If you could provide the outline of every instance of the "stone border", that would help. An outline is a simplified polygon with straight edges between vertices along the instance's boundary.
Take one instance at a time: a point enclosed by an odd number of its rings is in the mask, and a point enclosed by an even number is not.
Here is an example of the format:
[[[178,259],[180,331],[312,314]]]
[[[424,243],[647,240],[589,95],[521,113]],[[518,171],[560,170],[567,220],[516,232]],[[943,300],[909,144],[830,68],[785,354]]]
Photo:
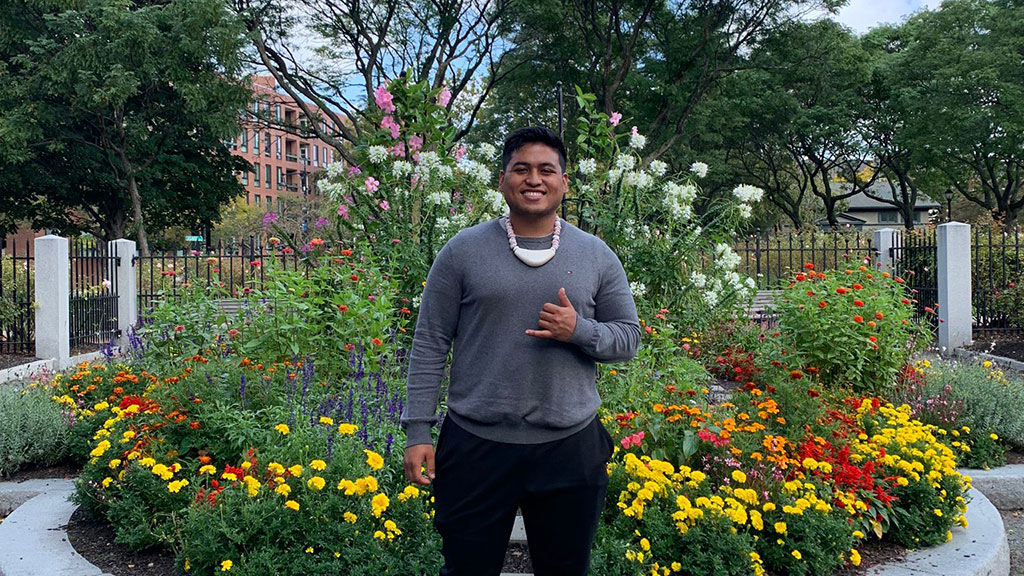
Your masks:
[[[962,348],[956,348],[953,353],[957,358],[989,360],[994,364],[1020,372],[1024,372],[1024,362],[1017,361],[1012,359]]]
[[[57,372],[57,363],[56,359],[52,359],[35,360],[31,362],[0,370],[0,385],[2,385],[34,377],[44,371],[53,372]],[[105,357],[103,351],[97,351],[74,356],[69,359],[69,367],[87,361],[91,362]]]
[[[69,502],[68,498],[73,492],[73,480],[49,479],[0,483],[0,507],[7,503],[20,504],[0,526],[0,576],[40,576],[40,558],[46,558],[46,574],[56,576],[109,576],[80,556],[71,546],[64,528],[77,506]],[[954,529],[952,541],[936,547],[909,552],[905,561],[871,567],[865,571],[865,576],[1009,576],[1009,550],[1002,519],[995,505],[976,488],[971,490],[967,518],[970,532],[959,527]],[[1024,506],[1024,502],[1018,498],[1024,488],[1024,464],[990,471],[968,471],[980,487],[990,491],[996,502],[1008,502],[1015,509]],[[504,573],[500,576],[532,576],[527,574]]]
[[[77,506],[68,500],[74,489],[74,481],[62,479],[26,480],[20,483],[10,482],[0,483],[0,497],[11,503],[23,502],[0,525],[0,575],[9,576],[109,576],[76,552],[69,542],[65,528]]]

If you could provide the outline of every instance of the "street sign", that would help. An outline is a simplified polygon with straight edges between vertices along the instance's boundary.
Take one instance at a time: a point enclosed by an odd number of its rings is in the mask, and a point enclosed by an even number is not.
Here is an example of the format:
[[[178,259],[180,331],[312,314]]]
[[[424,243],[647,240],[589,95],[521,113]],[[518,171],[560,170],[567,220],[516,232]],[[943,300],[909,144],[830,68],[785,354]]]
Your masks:
[[[203,236],[194,236],[190,235],[185,237],[186,242],[203,242],[204,239]]]

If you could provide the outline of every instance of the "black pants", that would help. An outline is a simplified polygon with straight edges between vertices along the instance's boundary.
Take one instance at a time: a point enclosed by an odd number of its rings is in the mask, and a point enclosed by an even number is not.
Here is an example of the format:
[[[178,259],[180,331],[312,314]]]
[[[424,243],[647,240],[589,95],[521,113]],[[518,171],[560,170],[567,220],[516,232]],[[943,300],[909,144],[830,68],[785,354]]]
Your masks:
[[[603,505],[608,482],[606,464],[613,450],[613,441],[597,418],[582,430],[562,440],[528,445],[494,442],[475,436],[457,425],[452,418],[445,418],[439,436],[436,454],[436,475],[433,485],[435,504],[435,526],[442,538],[444,561],[440,576],[497,576],[501,571],[517,508],[521,508],[535,576],[585,576],[588,572],[591,548]]]

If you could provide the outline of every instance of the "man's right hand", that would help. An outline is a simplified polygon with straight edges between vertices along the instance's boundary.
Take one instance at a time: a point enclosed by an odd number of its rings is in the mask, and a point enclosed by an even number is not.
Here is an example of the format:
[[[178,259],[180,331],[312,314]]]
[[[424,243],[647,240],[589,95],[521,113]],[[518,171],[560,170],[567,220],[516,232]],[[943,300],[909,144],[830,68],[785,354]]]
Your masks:
[[[420,444],[407,447],[404,453],[404,469],[406,479],[411,482],[422,485],[429,485],[435,476],[434,448],[432,444]],[[423,473],[424,464],[426,468],[426,474]]]

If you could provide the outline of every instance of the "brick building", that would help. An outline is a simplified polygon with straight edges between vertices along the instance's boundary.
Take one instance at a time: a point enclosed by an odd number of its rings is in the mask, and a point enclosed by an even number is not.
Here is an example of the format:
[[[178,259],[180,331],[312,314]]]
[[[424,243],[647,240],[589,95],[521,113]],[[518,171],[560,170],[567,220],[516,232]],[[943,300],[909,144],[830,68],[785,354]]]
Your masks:
[[[246,187],[246,203],[260,206],[269,211],[280,211],[282,204],[290,199],[299,200],[319,196],[319,192],[314,185],[313,174],[328,167],[334,160],[332,148],[319,139],[300,137],[281,129],[268,126],[275,124],[305,126],[308,121],[293,98],[277,91],[274,78],[270,76],[255,76],[253,82],[252,114],[243,123],[243,131],[235,140],[227,142],[231,151],[251,164],[250,171],[239,175],[240,182]],[[316,120],[333,132],[331,121],[323,117]]]

